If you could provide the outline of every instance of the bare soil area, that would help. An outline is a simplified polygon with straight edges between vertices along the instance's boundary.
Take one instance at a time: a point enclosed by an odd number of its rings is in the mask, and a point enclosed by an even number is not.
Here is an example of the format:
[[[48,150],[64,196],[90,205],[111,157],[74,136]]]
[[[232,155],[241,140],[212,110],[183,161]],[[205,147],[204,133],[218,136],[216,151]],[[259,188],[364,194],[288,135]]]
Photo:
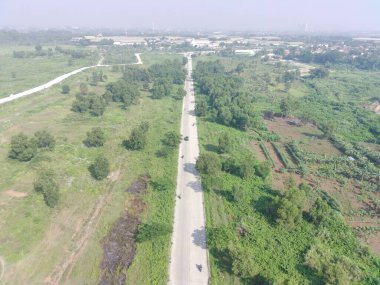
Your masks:
[[[252,141],[251,144],[252,149],[257,159],[261,162],[266,161],[266,158],[261,149],[259,145],[259,142],[257,141]]]
[[[291,119],[277,117],[272,120],[265,120],[266,124],[269,130],[274,132],[280,135],[281,141],[285,143],[294,140],[301,142],[302,146],[305,150],[310,151],[321,154],[339,155],[340,153],[328,140],[323,137],[323,133],[316,127],[309,123],[298,126],[293,124]]]
[[[118,170],[114,171],[109,174],[107,178],[111,180],[112,182],[116,182],[119,179],[121,172],[119,168]]]
[[[4,192],[6,193],[5,194],[10,197],[15,198],[22,198],[27,196],[28,194],[28,193],[16,191],[14,190],[8,190]]]
[[[284,167],[283,163],[281,161],[278,156],[273,147],[269,142],[264,142],[265,145],[268,150],[270,156],[274,162],[275,165],[274,168],[277,171]]]

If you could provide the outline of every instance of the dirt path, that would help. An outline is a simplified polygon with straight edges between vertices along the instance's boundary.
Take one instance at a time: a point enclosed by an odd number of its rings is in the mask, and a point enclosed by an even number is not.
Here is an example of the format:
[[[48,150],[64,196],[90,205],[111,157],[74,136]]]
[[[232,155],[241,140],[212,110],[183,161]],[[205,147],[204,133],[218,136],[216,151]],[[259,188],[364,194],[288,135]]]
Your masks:
[[[109,198],[112,192],[110,190],[107,194],[100,197],[95,205],[88,218],[84,223],[82,227],[74,234],[72,239],[74,246],[72,250],[64,257],[62,262],[56,267],[50,276],[45,279],[46,284],[60,284],[65,282],[65,280],[62,280],[65,273],[67,273],[66,276],[70,276],[71,271],[77,260],[80,255],[82,249],[84,249],[88,241],[92,235],[95,230],[100,218],[103,207],[106,205]]]
[[[80,68],[71,72],[62,75],[46,83],[28,90],[21,92],[17,94],[13,94],[7,97],[3,98],[0,99],[0,105],[20,98],[34,94],[49,88],[61,82],[75,74],[79,73],[88,69],[99,67],[111,66],[113,65],[102,65],[103,60],[104,60],[103,56],[102,56],[97,64],[98,65],[94,65]],[[132,64],[142,64],[141,58],[139,53],[135,54],[137,61],[137,62]],[[128,64],[120,64],[123,65],[130,65]]]
[[[0,281],[2,280],[5,270],[5,263],[4,259],[0,257]]]

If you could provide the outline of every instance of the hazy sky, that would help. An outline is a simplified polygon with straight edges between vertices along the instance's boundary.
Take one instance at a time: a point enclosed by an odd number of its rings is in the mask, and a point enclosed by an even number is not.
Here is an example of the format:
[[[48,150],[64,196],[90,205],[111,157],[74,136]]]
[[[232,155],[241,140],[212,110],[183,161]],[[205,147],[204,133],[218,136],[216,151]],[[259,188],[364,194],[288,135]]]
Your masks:
[[[307,23],[309,31],[358,31],[363,30],[380,31],[380,0],[238,0],[162,0],[42,0],[0,0],[0,26],[25,27],[89,27],[99,28],[103,27],[114,28],[152,28],[153,22],[156,29],[184,30],[188,29],[209,30],[274,30],[279,31],[284,30],[301,31]]]

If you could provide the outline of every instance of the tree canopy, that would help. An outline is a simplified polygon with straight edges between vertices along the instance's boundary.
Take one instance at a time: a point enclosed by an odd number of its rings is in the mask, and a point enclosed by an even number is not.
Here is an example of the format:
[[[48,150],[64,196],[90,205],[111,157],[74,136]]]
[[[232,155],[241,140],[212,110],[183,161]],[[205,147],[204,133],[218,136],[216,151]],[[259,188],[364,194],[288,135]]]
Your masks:
[[[103,155],[99,155],[95,160],[93,164],[91,165],[89,169],[93,177],[98,180],[102,180],[107,177],[110,172],[110,165],[108,159]]]
[[[53,208],[58,204],[60,196],[59,191],[59,186],[56,180],[56,176],[52,170],[45,170],[41,171],[37,179],[34,184],[34,190],[37,192],[42,194],[44,198],[46,205],[52,208]]]
[[[36,155],[37,151],[37,145],[36,140],[32,138],[30,140],[25,134],[21,133],[11,138],[11,148],[8,154],[9,158],[16,159],[20,161],[28,161],[30,160]]]
[[[92,128],[88,133],[87,131],[87,136],[85,140],[83,141],[86,146],[89,147],[96,147],[103,146],[105,141],[105,135],[101,128],[97,127],[94,127],[96,128]]]

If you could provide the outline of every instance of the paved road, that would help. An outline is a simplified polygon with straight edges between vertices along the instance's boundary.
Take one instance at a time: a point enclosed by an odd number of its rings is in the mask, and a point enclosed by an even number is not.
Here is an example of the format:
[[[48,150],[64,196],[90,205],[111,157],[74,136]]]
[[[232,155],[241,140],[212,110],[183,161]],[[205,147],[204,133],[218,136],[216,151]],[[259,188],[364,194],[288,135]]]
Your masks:
[[[181,141],[178,161],[177,192],[172,240],[170,268],[169,275],[169,285],[175,285],[198,284],[207,284],[209,276],[205,229],[205,217],[203,199],[203,194],[201,186],[199,173],[195,170],[195,163],[199,153],[196,119],[194,111],[195,101],[193,89],[192,74],[192,64],[191,55],[187,53],[188,61],[188,74],[185,84],[185,89],[187,93],[183,101],[183,110],[181,122],[181,132],[184,137],[188,136],[190,141]],[[200,264],[203,270],[198,269]]]
[[[17,99],[26,96],[31,95],[33,94],[44,90],[50,88],[50,87],[59,83],[71,76],[81,72],[88,69],[98,67],[109,66],[111,65],[103,65],[102,63],[104,59],[102,56],[97,65],[96,65],[85,67],[78,69],[66,74],[64,74],[46,83],[31,89],[21,92],[17,94],[14,94],[4,98],[0,98],[0,105]],[[135,64],[142,64],[142,63],[139,52],[135,54],[137,61]]]

